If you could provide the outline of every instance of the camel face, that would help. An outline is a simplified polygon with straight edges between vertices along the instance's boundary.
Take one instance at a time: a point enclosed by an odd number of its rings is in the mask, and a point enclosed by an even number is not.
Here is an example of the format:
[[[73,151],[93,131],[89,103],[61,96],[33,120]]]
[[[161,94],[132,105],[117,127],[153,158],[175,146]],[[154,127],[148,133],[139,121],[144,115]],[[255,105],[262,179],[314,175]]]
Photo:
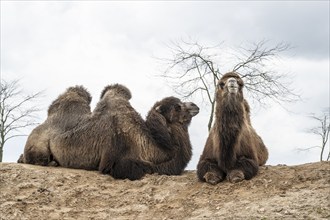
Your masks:
[[[217,96],[222,97],[230,97],[243,96],[242,91],[244,84],[243,80],[240,78],[238,74],[231,72],[224,75],[223,76],[219,81],[218,84],[217,92]]]
[[[181,102],[180,99],[173,97],[167,97],[169,98],[165,98],[162,102],[162,105],[158,106],[156,109],[167,121],[168,122],[172,124],[177,123],[185,124],[189,124],[192,118],[193,117],[199,113],[199,107],[195,104],[191,102]]]
[[[226,87],[229,93],[234,94],[236,94],[238,91],[239,86],[237,80],[234,78],[228,78],[225,84]]]
[[[196,116],[199,112],[199,107],[195,104],[192,102],[184,102],[183,104],[182,102],[181,109],[180,117],[179,121],[184,124],[185,123],[189,124],[192,118],[192,117]]]
[[[188,102],[184,103],[185,105],[185,106],[189,112],[191,116],[192,117],[193,117],[199,113],[199,107],[195,104],[192,102]]]

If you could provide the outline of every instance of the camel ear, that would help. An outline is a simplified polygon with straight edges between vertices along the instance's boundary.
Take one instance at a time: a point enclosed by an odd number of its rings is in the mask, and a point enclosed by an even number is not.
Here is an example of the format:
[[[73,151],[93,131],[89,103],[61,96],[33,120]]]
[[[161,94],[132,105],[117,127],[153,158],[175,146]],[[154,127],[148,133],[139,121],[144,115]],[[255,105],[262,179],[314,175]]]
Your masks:
[[[159,113],[163,112],[161,110],[161,105],[158,106],[154,109]]]

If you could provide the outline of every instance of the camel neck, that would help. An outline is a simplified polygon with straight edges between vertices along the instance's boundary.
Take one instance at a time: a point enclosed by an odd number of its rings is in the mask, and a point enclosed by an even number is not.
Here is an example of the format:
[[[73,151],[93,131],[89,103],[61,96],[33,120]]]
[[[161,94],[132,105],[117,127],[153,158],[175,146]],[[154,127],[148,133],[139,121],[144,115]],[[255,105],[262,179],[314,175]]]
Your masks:
[[[235,97],[231,97],[226,99],[221,100],[221,102],[217,104],[216,115],[217,124],[215,124],[219,127],[215,130],[218,130],[221,144],[219,163],[226,169],[231,169],[234,163],[236,157],[234,148],[236,143],[239,136],[240,131],[244,122],[244,109],[243,102],[239,102],[241,101]],[[233,160],[229,160],[226,158],[233,158]]]

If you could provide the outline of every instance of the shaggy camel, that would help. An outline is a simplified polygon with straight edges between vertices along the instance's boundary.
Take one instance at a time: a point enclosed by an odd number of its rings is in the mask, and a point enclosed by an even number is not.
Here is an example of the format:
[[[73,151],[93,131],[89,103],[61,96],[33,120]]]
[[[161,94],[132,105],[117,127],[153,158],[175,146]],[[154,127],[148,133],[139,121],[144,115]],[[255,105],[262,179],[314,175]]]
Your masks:
[[[238,182],[246,179],[250,179],[256,175],[260,166],[265,164],[268,158],[268,152],[261,138],[252,127],[250,120],[250,108],[243,95],[243,89],[244,83],[237,73],[230,72],[225,74],[219,81],[216,93],[216,103],[215,122],[211,129],[197,167],[197,175],[199,180],[207,182],[211,184],[216,184],[226,178],[231,182]]]

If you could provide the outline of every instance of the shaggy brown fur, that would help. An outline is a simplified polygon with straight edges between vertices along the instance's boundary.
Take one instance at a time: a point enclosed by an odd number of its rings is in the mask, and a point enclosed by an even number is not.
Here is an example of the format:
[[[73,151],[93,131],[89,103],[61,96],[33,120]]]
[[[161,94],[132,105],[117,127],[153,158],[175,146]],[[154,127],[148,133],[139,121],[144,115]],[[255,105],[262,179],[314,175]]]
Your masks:
[[[146,173],[157,172],[163,174],[180,174],[183,170],[191,157],[191,147],[188,134],[187,127],[192,117],[198,113],[198,107],[192,103],[184,103],[173,97],[166,98],[155,105],[150,112],[145,123],[142,118],[132,107],[129,102],[131,95],[130,91],[124,86],[118,84],[105,87],[101,94],[101,99],[92,113],[82,114],[73,127],[63,126],[67,117],[65,113],[68,109],[75,109],[80,107],[83,103],[67,103],[65,98],[62,104],[60,100],[55,100],[54,103],[59,103],[64,109],[57,109],[60,114],[53,114],[58,117],[51,126],[47,126],[51,132],[47,132],[47,142],[43,141],[36,147],[31,147],[31,143],[39,142],[41,138],[35,130],[42,130],[42,128],[33,130],[26,144],[24,154],[24,162],[33,164],[48,165],[49,161],[53,160],[61,166],[65,167],[92,170],[97,170],[121,179],[128,178],[132,180],[141,178]],[[188,155],[178,156],[180,148],[188,148],[190,152],[189,159],[185,159]],[[46,162],[36,163],[42,157],[50,159]],[[170,162],[175,155],[178,162]],[[68,95],[69,101],[71,95],[66,92],[63,96]],[[45,123],[49,124],[49,116]],[[178,127],[182,127],[181,131]]]
[[[51,137],[56,134],[61,133],[74,128],[80,120],[81,120],[91,113],[90,104],[92,98],[88,91],[84,87],[80,86],[76,86],[69,88],[52,103],[48,109],[48,116],[45,122],[35,128],[31,133],[28,138],[24,151],[24,155],[21,155],[18,161],[20,163],[27,163],[41,165],[56,165],[50,152],[49,147],[49,142]]]
[[[192,150],[188,132],[188,128],[193,116],[199,113],[199,108],[194,103],[190,102],[182,103],[178,98],[168,97],[155,104],[148,114],[146,120],[146,124],[158,147],[160,147],[167,157],[166,160],[158,161],[153,161],[153,171],[160,174],[175,175],[180,175],[190,160],[192,155]]]
[[[250,179],[256,175],[258,171],[258,167],[265,164],[268,158],[268,152],[262,140],[251,126],[250,117],[250,108],[243,96],[243,80],[235,73],[231,72],[226,74],[219,80],[216,95],[216,104],[215,123],[211,129],[202,154],[197,167],[197,173],[199,180],[214,184],[224,180],[226,176],[230,182],[238,182],[244,179]]]

